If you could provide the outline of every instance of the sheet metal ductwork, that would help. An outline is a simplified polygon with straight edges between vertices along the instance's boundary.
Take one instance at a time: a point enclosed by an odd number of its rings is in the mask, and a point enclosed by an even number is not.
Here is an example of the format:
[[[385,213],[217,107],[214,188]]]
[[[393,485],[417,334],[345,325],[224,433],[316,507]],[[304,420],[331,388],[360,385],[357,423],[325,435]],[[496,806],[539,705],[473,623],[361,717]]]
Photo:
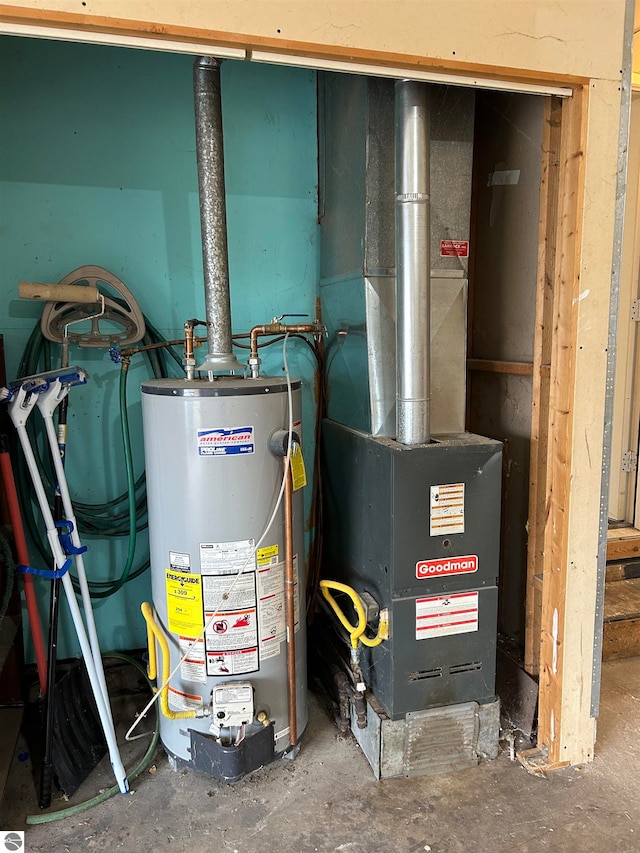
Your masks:
[[[429,238],[421,247],[423,263],[413,263],[415,273],[422,275],[421,289],[431,285],[431,310],[420,317],[430,325],[431,354],[430,387],[414,396],[429,399],[429,434],[457,432],[464,430],[466,365],[466,310],[475,96],[472,90],[407,82],[327,73],[320,80],[321,264],[320,279],[323,316],[329,328],[329,382],[332,388],[328,414],[336,420],[376,436],[396,437],[396,280],[397,276],[396,241],[395,86],[428,93],[429,130],[422,141],[425,150],[420,193],[429,195]],[[428,373],[412,357],[411,380],[425,381]],[[427,216],[427,204],[420,204],[423,223]],[[405,338],[413,346],[413,332]],[[401,396],[414,397],[404,389]]]

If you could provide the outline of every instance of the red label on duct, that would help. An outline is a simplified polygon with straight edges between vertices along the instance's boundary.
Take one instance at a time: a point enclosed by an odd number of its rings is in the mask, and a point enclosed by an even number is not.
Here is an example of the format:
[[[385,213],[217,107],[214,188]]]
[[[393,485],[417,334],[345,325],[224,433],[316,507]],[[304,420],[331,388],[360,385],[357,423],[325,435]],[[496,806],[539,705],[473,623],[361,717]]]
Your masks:
[[[467,556],[443,558],[416,562],[416,577],[420,579],[439,577],[477,572],[478,566],[478,559],[476,555],[467,555]]]
[[[469,241],[441,240],[440,243],[440,257],[453,257],[468,258],[469,254]]]

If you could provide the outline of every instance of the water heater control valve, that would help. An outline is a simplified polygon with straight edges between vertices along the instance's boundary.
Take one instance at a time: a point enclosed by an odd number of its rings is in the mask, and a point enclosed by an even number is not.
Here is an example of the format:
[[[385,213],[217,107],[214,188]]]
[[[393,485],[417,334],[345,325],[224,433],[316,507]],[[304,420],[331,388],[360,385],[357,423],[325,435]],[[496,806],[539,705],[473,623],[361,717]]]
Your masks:
[[[212,691],[212,705],[211,709],[212,725],[217,728],[226,727],[238,727],[252,723],[254,716],[254,691],[251,682],[239,681],[218,684]]]

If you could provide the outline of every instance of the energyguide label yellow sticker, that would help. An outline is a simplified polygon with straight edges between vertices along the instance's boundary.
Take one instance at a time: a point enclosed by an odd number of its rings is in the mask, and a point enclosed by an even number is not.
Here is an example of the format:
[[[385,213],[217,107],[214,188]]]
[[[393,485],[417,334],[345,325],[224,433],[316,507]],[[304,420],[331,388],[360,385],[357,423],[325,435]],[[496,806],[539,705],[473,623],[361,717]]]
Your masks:
[[[166,586],[168,625],[171,632],[189,637],[197,637],[203,628],[203,618],[201,580],[199,575],[166,569]]]

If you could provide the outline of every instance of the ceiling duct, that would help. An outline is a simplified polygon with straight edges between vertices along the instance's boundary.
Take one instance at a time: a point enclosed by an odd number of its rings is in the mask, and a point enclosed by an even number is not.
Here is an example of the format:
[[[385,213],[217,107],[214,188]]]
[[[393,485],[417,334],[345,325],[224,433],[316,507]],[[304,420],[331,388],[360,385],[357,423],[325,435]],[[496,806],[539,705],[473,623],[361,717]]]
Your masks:
[[[194,91],[196,146],[202,242],[208,350],[208,355],[199,369],[210,372],[243,371],[232,351],[232,334],[230,304],[225,184],[220,75],[220,60],[203,55],[194,61]]]

